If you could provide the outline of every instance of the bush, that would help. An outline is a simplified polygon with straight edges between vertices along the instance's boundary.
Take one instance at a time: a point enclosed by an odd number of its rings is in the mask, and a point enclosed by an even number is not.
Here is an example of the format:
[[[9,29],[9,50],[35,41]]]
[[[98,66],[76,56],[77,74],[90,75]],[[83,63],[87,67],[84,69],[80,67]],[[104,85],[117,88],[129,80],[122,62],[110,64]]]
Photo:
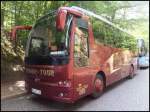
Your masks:
[[[16,51],[15,53],[14,48],[14,46],[11,41],[10,41],[8,36],[4,33],[4,30],[1,30],[1,58],[9,62],[12,62],[18,60],[16,61],[20,61],[23,62],[25,51],[24,53],[23,47],[19,46],[17,46]]]

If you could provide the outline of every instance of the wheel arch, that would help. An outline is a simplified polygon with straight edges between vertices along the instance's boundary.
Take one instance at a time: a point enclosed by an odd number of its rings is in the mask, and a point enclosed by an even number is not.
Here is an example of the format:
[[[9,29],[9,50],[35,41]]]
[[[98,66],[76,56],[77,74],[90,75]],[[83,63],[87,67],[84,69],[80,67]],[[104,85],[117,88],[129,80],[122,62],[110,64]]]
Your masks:
[[[106,86],[106,76],[104,72],[103,71],[99,71],[99,73],[98,71],[96,75],[101,75],[103,77],[104,83],[105,88]]]
[[[134,64],[132,63],[129,65],[132,66],[134,69]]]
[[[131,62],[130,67],[133,67],[133,72],[135,73],[135,69],[134,66],[135,67],[133,63],[132,64]]]
[[[132,64],[131,62],[130,66],[133,67],[133,71],[135,69],[134,66],[133,62]]]

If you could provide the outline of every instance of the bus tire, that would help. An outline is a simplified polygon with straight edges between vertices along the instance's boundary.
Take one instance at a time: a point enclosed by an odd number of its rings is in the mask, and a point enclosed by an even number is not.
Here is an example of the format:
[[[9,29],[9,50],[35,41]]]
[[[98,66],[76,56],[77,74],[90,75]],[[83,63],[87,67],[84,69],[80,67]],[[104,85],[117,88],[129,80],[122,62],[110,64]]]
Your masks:
[[[127,78],[132,79],[134,76],[134,69],[133,65],[131,65],[130,70],[129,77]]]
[[[104,88],[104,81],[102,75],[98,74],[97,76],[96,74],[96,77],[94,81],[94,89],[92,90],[94,90],[92,94],[90,95],[94,98],[97,98],[101,96],[103,92]]]

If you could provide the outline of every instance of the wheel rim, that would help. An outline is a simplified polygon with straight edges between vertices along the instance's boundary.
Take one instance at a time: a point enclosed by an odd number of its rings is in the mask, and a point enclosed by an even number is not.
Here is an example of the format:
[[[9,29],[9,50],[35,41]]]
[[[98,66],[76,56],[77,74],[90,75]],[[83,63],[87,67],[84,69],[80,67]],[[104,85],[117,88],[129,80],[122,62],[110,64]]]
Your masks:
[[[95,88],[96,92],[101,92],[103,89],[103,82],[99,79],[97,78],[95,81]]]

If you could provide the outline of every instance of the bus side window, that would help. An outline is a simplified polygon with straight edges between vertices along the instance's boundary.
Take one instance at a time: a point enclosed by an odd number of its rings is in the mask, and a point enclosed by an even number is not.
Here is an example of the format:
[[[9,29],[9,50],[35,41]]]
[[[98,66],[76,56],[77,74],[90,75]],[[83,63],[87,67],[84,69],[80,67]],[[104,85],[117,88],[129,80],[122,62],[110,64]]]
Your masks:
[[[87,66],[88,64],[89,51],[88,42],[88,23],[85,21],[81,19],[77,19],[76,24],[75,32],[75,36],[74,40],[75,38],[74,45],[74,63],[76,67],[78,67]]]

